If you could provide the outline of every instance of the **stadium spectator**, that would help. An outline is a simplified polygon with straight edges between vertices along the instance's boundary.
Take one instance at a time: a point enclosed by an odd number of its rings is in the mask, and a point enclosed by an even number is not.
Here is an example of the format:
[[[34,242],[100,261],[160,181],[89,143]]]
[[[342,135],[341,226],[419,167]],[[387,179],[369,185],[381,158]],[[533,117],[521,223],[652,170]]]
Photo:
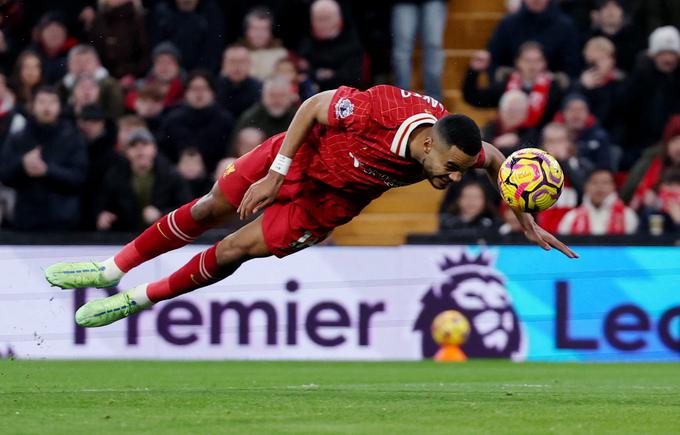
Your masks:
[[[13,75],[10,84],[15,94],[18,108],[25,113],[30,113],[31,109],[31,105],[37,89],[41,87],[43,83],[42,68],[42,62],[40,57],[34,52],[30,50],[25,50],[19,56],[16,62]]]
[[[99,9],[93,19],[89,33],[89,37],[93,45],[101,55],[103,64],[113,76],[119,79],[129,75],[135,77],[143,75],[149,69],[149,57],[150,43],[146,27],[145,18],[140,0],[101,0],[99,4]]]
[[[271,136],[284,131],[287,129],[296,111],[294,105],[296,98],[287,79],[278,77],[274,77],[266,80],[263,85],[263,89],[261,101],[257,103],[241,115],[236,125],[235,130],[237,132],[246,127],[254,127],[262,130],[267,137]]]
[[[439,231],[451,231],[477,229],[489,229],[497,227],[499,223],[494,209],[488,200],[486,194],[484,187],[478,182],[468,182],[461,190],[459,196],[445,212],[440,214],[439,225]]]
[[[32,114],[25,128],[18,132],[10,134],[3,146],[0,156],[0,182],[15,189],[17,193],[17,201],[15,211],[14,228],[21,230],[50,230],[55,231],[75,229],[80,221],[80,189],[87,175],[87,152],[84,142],[74,127],[69,123],[60,119],[60,101],[57,92],[52,88],[41,88],[34,98]]]
[[[657,28],[670,25],[677,26],[680,24],[680,3],[675,0],[640,0],[646,28],[647,32],[650,33]]]
[[[675,27],[667,26],[656,30],[649,36],[649,57],[642,60],[635,68],[627,84],[622,101],[620,105],[624,111],[623,121],[626,128],[623,144],[626,148],[622,165],[623,169],[629,169],[639,157],[644,149],[660,141],[664,127],[672,113],[677,112],[680,99],[680,69],[678,65],[680,58],[680,35]]]
[[[609,235],[632,234],[636,232],[638,225],[638,218],[634,211],[625,205],[617,195],[613,172],[605,169],[597,169],[590,174],[585,185],[585,193],[582,205],[568,212],[561,220],[558,229],[559,234],[582,235]]]
[[[288,56],[288,50],[283,46],[281,42],[273,37],[273,15],[268,9],[261,7],[256,7],[247,14],[244,19],[245,38],[244,43],[246,47],[250,52],[251,59],[250,68],[250,75],[260,81],[264,80],[272,75],[275,63],[280,59]]]
[[[136,231],[149,225],[165,214],[191,199],[190,193],[185,182],[170,162],[158,152],[154,138],[147,129],[136,129],[129,134],[128,141],[123,148],[124,159],[117,163],[106,175],[102,192],[100,193],[98,206],[97,229],[101,231]]]
[[[156,136],[162,124],[166,112],[163,101],[164,95],[160,87],[152,84],[148,84],[141,88],[137,94],[134,105],[135,114],[142,118],[151,132]]]
[[[297,60],[291,56],[277,60],[275,65],[273,75],[287,78],[291,83],[294,93],[298,95],[298,101],[303,101],[317,93],[318,91],[315,85],[308,77],[306,71],[300,71],[299,68],[307,62],[301,59]]]
[[[487,52],[477,52],[472,58],[464,80],[463,89],[463,95],[466,102],[477,107],[496,107],[503,93],[510,90],[521,90],[529,96],[529,112],[523,126],[529,128],[540,127],[550,121],[559,108],[563,96],[569,85],[569,79],[562,73],[553,73],[547,70],[547,65],[541,44],[531,41],[527,41],[518,48],[514,69],[504,67],[497,69],[494,79],[490,83],[488,87],[481,87],[479,83],[479,75],[488,69],[490,59]]]
[[[395,77],[395,85],[403,89],[411,89],[413,53],[417,33],[420,29],[421,43],[423,50],[422,66],[424,90],[426,94],[440,100],[442,99],[441,83],[444,61],[443,40],[447,17],[447,0],[397,0],[392,8],[391,14],[392,44],[392,64]]]
[[[4,74],[0,73],[0,148],[10,132],[18,131],[24,127],[27,119],[18,112],[15,102],[15,97],[11,90],[8,88],[6,78]]]
[[[576,145],[577,154],[580,158],[587,159],[594,167],[615,170],[620,154],[617,147],[613,144],[606,130],[601,127],[596,119],[590,112],[587,100],[582,94],[573,93],[564,98],[562,111],[556,115],[556,122],[564,123],[568,130],[571,141]]]
[[[217,100],[222,107],[237,118],[247,109],[257,102],[260,98],[262,83],[250,75],[251,59],[249,50],[244,45],[234,44],[226,49],[224,53],[220,76],[217,82]]]
[[[213,72],[218,71],[222,49],[224,45],[224,15],[217,1],[211,0],[176,0],[167,2],[156,2],[152,13],[153,31],[153,40],[154,46],[163,42],[170,42],[175,45],[181,54],[182,66],[187,70],[203,68]]]
[[[621,190],[621,196],[624,201],[629,201],[629,205],[636,210],[644,206],[650,206],[657,201],[655,191],[660,181],[662,173],[673,168],[680,168],[680,115],[674,115],[669,120],[664,131],[661,145],[652,147],[645,151],[642,156],[631,170],[625,183]]]
[[[266,139],[266,136],[264,132],[258,128],[254,127],[246,127],[237,132],[232,148],[232,152],[235,156],[240,157],[246,154],[256,147]]]
[[[344,25],[340,7],[335,0],[316,0],[311,7],[311,13],[312,35],[302,43],[299,49],[299,54],[310,62],[310,77],[319,87],[321,91],[337,88],[342,85],[357,86],[361,85],[362,75],[363,51],[358,38],[350,26]]]
[[[152,66],[151,70],[146,77],[138,82],[135,86],[139,89],[147,85],[154,85],[159,87],[163,93],[164,97],[164,106],[168,108],[176,105],[182,101],[184,91],[183,86],[183,79],[184,73],[180,66],[180,55],[178,50],[172,43],[166,42],[155,47],[152,52]],[[134,110],[135,102],[138,90],[134,89],[127,94],[125,100],[125,104],[130,110]]]
[[[527,41],[537,41],[543,46],[550,71],[563,72],[572,77],[577,77],[580,71],[579,39],[575,29],[568,16],[560,11],[554,0],[524,0],[520,10],[503,18],[495,30],[488,44],[488,48],[491,58],[491,75],[500,66],[511,66],[520,46]]]
[[[500,214],[502,223],[500,225],[498,229],[499,234],[503,236],[511,234],[524,234],[524,229],[511,208],[503,201],[501,201],[500,206],[499,214]]]
[[[75,46],[78,42],[75,38],[69,36],[66,24],[66,19],[60,12],[49,12],[43,16],[38,24],[34,33],[35,41],[32,47],[35,52],[41,57],[43,75],[44,82],[51,85],[56,83],[67,73],[67,54],[71,48]]]
[[[3,18],[0,22],[0,67],[4,71],[10,71],[18,53],[23,49],[22,40],[24,39],[25,13],[23,2],[18,0],[5,0],[0,5],[0,14]]]
[[[147,128],[145,121],[141,117],[134,115],[125,115],[117,120],[116,124],[117,128],[116,145],[116,149],[119,153],[124,149],[128,141],[129,135],[134,131]]]
[[[101,99],[101,89],[96,79],[90,75],[80,75],[75,81],[70,97],[68,100],[68,105],[64,111],[64,115],[74,121],[80,113],[83,107],[93,104],[98,104]]]
[[[560,221],[567,212],[578,206],[584,190],[584,184],[587,177],[594,169],[591,163],[577,155],[575,144],[571,141],[567,127],[563,124],[551,123],[544,127],[542,134],[542,148],[557,159],[564,173],[564,183],[562,192],[556,203],[549,209],[538,214],[536,219],[539,224],[551,232],[556,232]]]
[[[176,163],[182,151],[187,148],[196,148],[199,152],[208,171],[212,171],[219,160],[226,156],[228,143],[234,124],[233,117],[222,109],[215,101],[215,88],[213,79],[208,72],[197,71],[191,73],[186,83],[185,103],[169,113],[162,124],[158,134],[160,147],[164,154]]]
[[[529,98],[525,93],[519,90],[511,90],[504,93],[500,100],[497,118],[489,122],[483,130],[483,139],[498,147],[506,156],[519,149],[537,142],[538,136],[537,129],[525,127],[524,124],[527,119],[529,111]]]
[[[94,230],[96,226],[96,200],[102,189],[104,178],[109,169],[114,165],[120,157],[115,151],[116,136],[114,126],[107,123],[106,115],[99,105],[93,104],[82,107],[77,119],[77,126],[87,145],[88,163],[87,177],[81,191],[81,228],[85,230]]]
[[[579,80],[574,89],[587,98],[592,113],[600,122],[602,126],[616,136],[622,126],[616,117],[620,112],[616,106],[624,85],[625,73],[617,69],[614,56],[615,48],[612,42],[602,37],[594,37],[587,42],[584,48],[583,53],[587,68],[581,75]]]
[[[588,40],[594,37],[603,37],[611,41],[615,45],[616,60],[616,64],[626,72],[630,72],[634,66],[638,55],[645,47],[644,36],[638,28],[627,17],[624,0],[598,0],[598,7],[592,14],[592,30],[588,36]]]
[[[640,227],[639,228],[642,232],[657,236],[666,233],[680,233],[680,167],[668,168],[662,175],[657,191],[656,200],[643,209],[641,215]]]
[[[68,72],[61,81],[60,90],[63,99],[68,100],[73,92],[79,77],[86,76],[94,78],[100,90],[99,93],[98,102],[109,118],[118,118],[123,112],[123,95],[119,84],[117,80],[109,75],[108,70],[102,66],[98,54],[93,46],[81,44],[74,47],[69,51],[68,58]]]
[[[177,166],[178,171],[187,184],[192,198],[196,198],[204,195],[209,192],[213,184],[213,180],[210,178],[210,174],[207,170],[200,152],[195,148],[185,148],[180,154]]]

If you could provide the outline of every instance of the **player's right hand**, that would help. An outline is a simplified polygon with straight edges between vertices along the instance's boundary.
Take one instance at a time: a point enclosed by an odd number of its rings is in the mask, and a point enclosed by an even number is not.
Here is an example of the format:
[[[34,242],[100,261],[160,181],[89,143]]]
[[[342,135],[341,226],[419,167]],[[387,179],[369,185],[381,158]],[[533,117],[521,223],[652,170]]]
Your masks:
[[[271,204],[277,196],[284,179],[284,176],[276,172],[270,170],[268,174],[263,178],[250,186],[246,192],[237,211],[241,220],[246,219]]]

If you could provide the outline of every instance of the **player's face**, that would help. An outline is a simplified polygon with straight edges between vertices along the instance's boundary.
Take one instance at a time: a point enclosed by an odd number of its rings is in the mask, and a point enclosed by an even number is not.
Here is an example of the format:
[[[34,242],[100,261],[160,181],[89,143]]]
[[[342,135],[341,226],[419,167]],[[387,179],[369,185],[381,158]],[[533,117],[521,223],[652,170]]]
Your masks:
[[[466,154],[456,146],[450,147],[434,139],[429,143],[425,143],[425,156],[422,161],[423,169],[431,185],[436,189],[442,190],[452,183],[461,181],[463,176],[468,169],[474,166],[478,156],[470,156]]]

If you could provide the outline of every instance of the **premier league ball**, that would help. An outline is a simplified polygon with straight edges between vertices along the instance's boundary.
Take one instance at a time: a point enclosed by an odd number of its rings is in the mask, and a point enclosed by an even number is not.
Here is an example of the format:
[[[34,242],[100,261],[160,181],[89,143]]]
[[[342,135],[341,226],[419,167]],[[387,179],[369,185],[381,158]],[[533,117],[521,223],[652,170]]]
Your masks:
[[[560,166],[556,159],[544,151],[536,148],[526,148],[512,153],[503,163],[500,169],[498,177],[499,190],[504,200],[511,208],[530,213],[544,211],[553,205],[560,196],[564,181],[564,175]]]
[[[458,346],[464,344],[470,333],[470,325],[466,317],[458,311],[454,310],[447,310],[438,314],[434,319],[431,326],[432,337],[437,344],[442,345],[454,345]]]

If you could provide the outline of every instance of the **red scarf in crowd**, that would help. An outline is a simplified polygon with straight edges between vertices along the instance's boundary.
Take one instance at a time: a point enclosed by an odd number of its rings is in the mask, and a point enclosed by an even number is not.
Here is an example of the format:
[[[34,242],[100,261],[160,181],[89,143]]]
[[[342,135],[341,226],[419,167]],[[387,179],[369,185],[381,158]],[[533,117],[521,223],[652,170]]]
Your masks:
[[[619,199],[612,205],[608,228],[606,234],[625,234],[625,204]],[[581,206],[575,209],[576,215],[571,228],[571,234],[576,235],[587,235],[591,234],[588,210],[586,206]]]
[[[538,126],[544,116],[548,101],[550,87],[552,82],[552,75],[549,73],[541,73],[538,77],[529,93],[529,109],[527,118],[521,127],[532,128]],[[513,72],[510,77],[506,86],[506,91],[513,90],[518,90],[523,91],[523,83],[519,72]]]

